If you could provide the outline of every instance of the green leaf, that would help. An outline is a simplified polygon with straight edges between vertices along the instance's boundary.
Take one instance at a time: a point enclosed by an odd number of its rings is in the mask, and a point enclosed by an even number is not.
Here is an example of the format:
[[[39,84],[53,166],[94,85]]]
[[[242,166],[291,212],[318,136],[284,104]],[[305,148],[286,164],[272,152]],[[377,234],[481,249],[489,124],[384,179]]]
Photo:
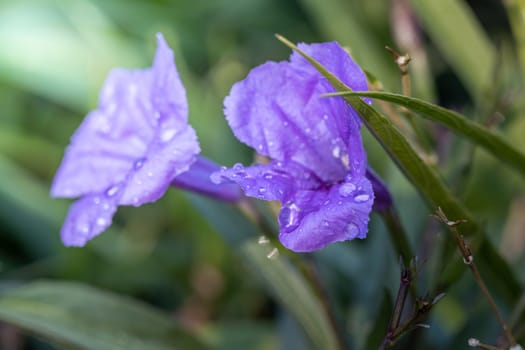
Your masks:
[[[135,300],[120,296],[77,283],[44,281],[39,281],[10,290],[0,298],[0,319],[36,334],[54,343],[69,348],[101,350],[140,350],[207,349],[198,340],[184,331],[167,315]]]
[[[366,344],[363,350],[374,350],[378,349],[382,342],[388,330],[389,321],[391,316],[393,307],[392,300],[391,296],[389,295],[388,291],[384,290],[383,295],[376,317],[374,324],[367,338]]]
[[[253,241],[249,241],[244,244],[242,248],[243,254],[251,265],[261,274],[266,286],[270,287],[270,291],[281,302],[301,326],[312,344],[314,349],[319,349],[334,350],[339,349],[336,336],[327,316],[317,297],[313,293],[310,287],[299,273],[286,261],[284,257],[276,255],[271,246],[265,246]]]
[[[419,192],[433,211],[440,207],[451,220],[463,219],[467,222],[461,226],[461,232],[466,236],[474,238],[470,247],[481,256],[490,256],[494,264],[487,267],[495,272],[500,281],[493,281],[501,287],[498,291],[502,296],[512,303],[518,298],[522,290],[521,286],[508,265],[497,252],[489,240],[485,239],[486,235],[481,226],[474,219],[471,213],[453,196],[434,169],[425,164],[398,129],[394,126],[390,120],[379,113],[374,108],[355,96],[342,96],[359,113],[364,124],[399,168]],[[292,43],[280,35],[276,35],[278,39],[286,45],[300,54],[314,66],[332,85],[338,92],[351,92],[352,90],[331,73],[318,62],[299,49]],[[449,251],[445,260],[450,268],[441,277],[439,288],[446,288],[460,277],[466,269],[454,251]]]
[[[316,349],[338,349],[336,337],[325,312],[319,300],[313,292],[311,287],[299,273],[286,261],[285,257],[267,258],[274,248],[270,242],[258,245],[257,241],[261,231],[234,207],[205,197],[193,194],[187,194],[191,201],[220,233],[225,240],[259,273],[263,281],[262,286],[278,299],[303,329],[307,337]]]
[[[525,155],[516,149],[510,144],[500,135],[481,125],[471,121],[459,114],[455,112],[422,100],[398,94],[382,92],[346,92],[342,93],[328,94],[330,96],[338,95],[359,96],[363,96],[380,99],[400,105],[418,113],[425,118],[439,123],[458,133],[459,134],[468,138],[473,142],[484,148],[495,156],[496,158],[509,165],[519,172],[525,177]]]
[[[483,98],[484,94],[491,83],[492,73],[495,67],[496,57],[495,51],[481,26],[468,6],[465,1],[453,0],[410,0],[411,4],[433,42],[437,45],[452,67],[475,99]]]
[[[521,68],[522,80],[525,84],[525,0],[510,0],[508,1],[504,1],[503,3],[506,8],[514,39],[516,44],[516,48]]]

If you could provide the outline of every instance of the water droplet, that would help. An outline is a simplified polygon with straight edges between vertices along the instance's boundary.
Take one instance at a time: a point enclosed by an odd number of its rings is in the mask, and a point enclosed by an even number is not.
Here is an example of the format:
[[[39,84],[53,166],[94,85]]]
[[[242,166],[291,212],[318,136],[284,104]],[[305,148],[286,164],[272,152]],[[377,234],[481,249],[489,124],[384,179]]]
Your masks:
[[[324,120],[328,120],[329,119],[328,115],[324,114],[326,115],[323,115],[322,119]]]
[[[269,148],[270,147],[274,145],[274,142],[273,141],[269,141],[268,144]]]
[[[142,168],[142,167],[144,163],[144,159],[142,158],[137,160],[136,160],[134,164],[134,168],[138,170],[138,169]]]
[[[266,188],[261,187],[258,189],[258,193],[261,195],[262,195],[267,192]]]
[[[110,187],[106,192],[106,194],[109,198],[110,197],[114,196],[118,191],[120,189],[116,186],[114,186]]]
[[[311,131],[311,128],[306,128],[305,131],[308,135]]]
[[[94,197],[93,200],[94,204],[98,205],[99,203],[100,205],[100,199],[97,195],[97,197]]]
[[[135,183],[138,185],[142,185],[142,180],[138,179],[136,179]]]
[[[176,133],[176,129],[172,128],[168,128],[170,129],[165,129],[161,131],[160,138],[162,142],[167,142],[171,140],[174,136]]]
[[[356,186],[352,183],[344,183],[339,189],[339,194],[344,197],[346,197],[356,190]]]
[[[153,175],[153,172],[149,171],[148,173],[147,171],[147,176],[150,177],[154,176]]]
[[[332,151],[332,154],[334,158],[339,158],[341,155],[341,150],[339,146],[335,146]]]
[[[360,230],[358,226],[352,222],[350,222],[345,228],[345,233],[351,237],[353,238],[356,237],[360,234]]]
[[[349,158],[348,154],[345,154],[340,157],[341,159],[342,164],[343,164],[346,169],[349,169]]]
[[[222,181],[222,177],[221,172],[215,172],[211,174],[210,177],[211,182],[215,184],[220,184]]]
[[[89,229],[89,225],[87,224],[81,224],[77,227],[78,229],[78,231],[82,234],[86,235],[88,234],[90,230]]]
[[[290,124],[286,121],[284,121],[283,124],[284,127],[286,127]]]
[[[273,175],[268,173],[267,173],[263,175],[263,178],[269,180],[273,178]]]
[[[239,172],[244,170],[244,168],[242,164],[240,163],[236,163],[235,165],[234,163],[233,169],[234,171]]]
[[[328,227],[329,226],[329,222],[327,220],[323,220],[323,225],[324,227]]]
[[[278,220],[280,225],[284,232],[290,232],[294,230],[299,224],[299,219],[298,215],[299,213],[299,209],[293,202],[292,204],[288,204],[282,207],[279,214]]]
[[[369,194],[368,194],[364,192],[358,192],[354,197],[354,201],[360,203],[368,201],[370,197]]]
[[[97,225],[101,226],[105,226],[107,222],[105,218],[99,217],[96,221]]]
[[[102,206],[102,209],[105,210],[109,210],[110,207],[108,203],[104,203]]]

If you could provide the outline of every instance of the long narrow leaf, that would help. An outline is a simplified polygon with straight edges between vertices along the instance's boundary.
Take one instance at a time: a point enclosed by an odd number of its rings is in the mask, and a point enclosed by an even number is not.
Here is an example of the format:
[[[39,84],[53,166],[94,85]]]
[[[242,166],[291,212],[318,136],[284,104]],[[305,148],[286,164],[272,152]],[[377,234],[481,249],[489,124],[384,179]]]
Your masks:
[[[276,259],[268,259],[268,254],[273,255],[270,241],[260,246],[257,242],[260,230],[237,210],[233,207],[205,197],[192,194],[188,197],[196,207],[222,236],[249,265],[261,276],[263,281],[262,286],[280,301],[283,306],[303,329],[308,339],[315,349],[338,349],[336,336],[330,325],[328,317],[319,300],[315,295],[311,287],[301,275],[287,263],[283,256]]]
[[[146,305],[128,298],[105,292],[77,283],[41,281],[13,289],[0,298],[0,320],[16,325],[66,348],[74,348],[98,350],[140,350],[207,349],[198,340],[184,331],[169,316]]]
[[[479,255],[490,256],[494,264],[490,268],[499,272],[500,284],[501,289],[497,290],[504,298],[510,298],[511,302],[517,300],[521,292],[521,287],[510,268],[487,239],[482,227],[475,221],[471,213],[453,196],[434,169],[427,166],[417,154],[406,139],[392,123],[392,122],[356,96],[343,96],[348,103],[359,113],[365,125],[400,169],[416,188],[428,204],[432,211],[440,206],[450,219],[463,219],[467,221],[461,228],[464,234],[473,238],[472,249],[478,249]],[[314,66],[332,85],[338,92],[348,92],[353,91],[318,62],[299,49],[292,43],[280,35],[276,35],[278,39],[286,45],[300,54]],[[450,263],[452,267],[440,280],[441,286],[446,287],[459,278],[465,269],[457,257]]]
[[[484,148],[491,153],[497,158],[511,166],[525,177],[525,155],[516,149],[505,140],[502,136],[479,124],[469,120],[463,116],[455,112],[422,100],[398,94],[383,92],[343,92],[345,93],[328,94],[332,95],[364,96],[379,99],[397,104],[419,113],[424,118],[437,122],[462,135],[468,138],[473,142]]]
[[[338,349],[337,340],[335,333],[330,324],[325,312],[318,299],[313,293],[311,289],[302,276],[285,261],[284,257],[268,258],[269,253],[265,251],[264,247],[252,241],[244,244],[242,250],[247,260],[261,275],[272,293],[288,310],[301,326],[310,340],[314,349],[321,349],[334,350]]]

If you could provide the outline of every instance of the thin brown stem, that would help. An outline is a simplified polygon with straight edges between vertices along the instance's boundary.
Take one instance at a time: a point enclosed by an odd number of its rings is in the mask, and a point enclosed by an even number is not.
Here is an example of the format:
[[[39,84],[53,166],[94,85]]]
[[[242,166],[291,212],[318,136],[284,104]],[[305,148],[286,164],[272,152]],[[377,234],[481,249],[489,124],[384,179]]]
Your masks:
[[[388,348],[391,344],[395,333],[399,326],[401,318],[408,294],[409,290],[412,280],[412,274],[410,268],[406,268],[401,261],[401,272],[400,285],[398,291],[391,318],[388,325],[387,332],[384,339],[379,348],[379,350],[383,350]]]
[[[481,276],[474,261],[474,257],[463,236],[462,236],[455,227],[466,221],[464,220],[450,221],[446,216],[442,209],[439,207],[436,213],[436,217],[446,225],[453,234],[455,238],[460,251],[463,257],[464,262],[470,269],[479,287],[501,326],[507,340],[511,346],[516,346],[516,341],[499,310],[495,302]]]

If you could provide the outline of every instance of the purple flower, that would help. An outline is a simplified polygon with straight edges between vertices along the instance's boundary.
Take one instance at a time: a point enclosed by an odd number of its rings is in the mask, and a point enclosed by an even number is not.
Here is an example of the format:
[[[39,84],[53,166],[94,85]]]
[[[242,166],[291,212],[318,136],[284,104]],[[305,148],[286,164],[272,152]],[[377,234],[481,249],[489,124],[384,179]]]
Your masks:
[[[52,196],[69,198],[80,197],[71,207],[61,231],[62,240],[66,246],[83,246],[86,242],[106,229],[110,224],[119,204],[137,206],[154,201],[161,197],[177,175],[189,170],[200,150],[194,130],[187,124],[188,110],[185,92],[174,63],[174,56],[161,34],[157,34],[158,45],[152,68],[140,70],[115,69],[111,71],[105,82],[100,95],[98,109],[90,112],[73,136],[53,183],[51,191]]]
[[[268,163],[244,167],[238,163],[232,169],[225,169],[213,175],[214,182],[231,181],[239,184],[246,195],[265,200],[278,200],[283,204],[278,217],[280,228],[279,237],[284,246],[295,251],[310,251],[319,249],[333,242],[365,237],[374,197],[370,181],[366,177],[367,160],[360,135],[361,123],[358,114],[341,98],[324,98],[322,94],[335,91],[330,84],[299,54],[293,53],[289,62],[268,62],[252,70],[245,80],[235,84],[225,102],[225,113],[229,124],[238,139],[270,159]],[[361,69],[336,42],[309,45],[299,44],[300,48],[317,60],[352,89],[360,91],[367,90],[366,78]]]

